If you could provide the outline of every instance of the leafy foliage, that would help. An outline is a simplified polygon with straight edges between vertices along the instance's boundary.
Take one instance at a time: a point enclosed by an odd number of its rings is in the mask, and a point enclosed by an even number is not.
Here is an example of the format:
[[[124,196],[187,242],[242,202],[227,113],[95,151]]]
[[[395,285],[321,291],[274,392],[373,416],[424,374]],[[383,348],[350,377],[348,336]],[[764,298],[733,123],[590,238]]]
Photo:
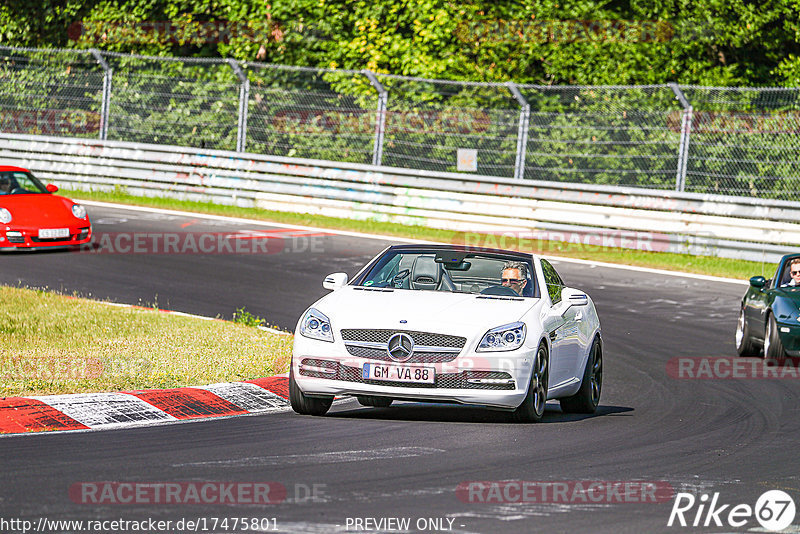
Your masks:
[[[16,46],[96,48],[120,52],[205,57],[232,57],[242,60],[319,67],[335,67],[432,78],[548,84],[652,84],[669,82],[704,85],[798,85],[800,46],[800,12],[796,0],[769,0],[761,4],[745,0],[646,0],[597,2],[586,0],[535,0],[525,3],[440,0],[369,2],[365,0],[273,0],[270,4],[256,0],[40,0],[34,11],[27,0],[7,0],[0,8],[0,45]],[[224,22],[231,31],[211,40],[196,30],[205,21]],[[150,31],[135,22],[173,22],[177,28],[164,32]],[[84,23],[82,35],[76,36],[77,24]]]

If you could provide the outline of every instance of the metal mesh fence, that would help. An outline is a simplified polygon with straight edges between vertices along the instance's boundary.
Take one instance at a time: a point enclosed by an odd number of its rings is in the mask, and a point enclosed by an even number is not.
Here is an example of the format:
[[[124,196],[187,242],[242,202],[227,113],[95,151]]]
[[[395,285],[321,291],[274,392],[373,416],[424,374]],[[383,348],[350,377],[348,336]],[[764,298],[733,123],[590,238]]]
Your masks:
[[[60,50],[37,50],[0,48],[0,131],[7,132],[58,136],[97,137],[100,129],[100,117],[104,72],[90,53]]]
[[[797,89],[782,89],[720,88],[691,86],[683,89],[693,108],[687,163],[685,191],[794,200],[800,199],[800,182],[796,156],[800,148],[800,93]]]
[[[424,80],[379,74],[378,79],[388,93],[383,158],[385,165],[439,171],[458,171],[458,149],[477,150],[474,170],[479,174],[504,177],[514,177],[518,123],[520,112],[519,106],[507,87],[501,84],[486,84]]]
[[[235,150],[237,141],[238,108],[240,83],[229,63],[216,61],[166,61],[153,58],[106,53],[105,57],[112,72],[111,91],[107,139],[113,140]]]
[[[556,181],[633,186],[660,189],[671,189],[675,187],[679,152],[680,129],[676,132],[669,128],[671,116],[682,109],[670,88],[662,86],[650,87],[561,87],[519,86],[531,108],[525,171],[525,178]]]
[[[357,72],[320,69],[307,69],[251,64],[246,67],[250,87],[247,129],[247,151],[292,157],[364,163],[372,163],[376,127],[377,105],[377,93],[366,76]]]
[[[489,176],[671,190],[800,201],[800,174],[793,158],[800,148],[800,88],[724,88],[670,85],[609,87],[519,85],[429,80],[356,71],[291,67],[213,59],[147,57],[87,50],[43,50],[0,47],[0,132],[93,138],[230,150],[302,158],[374,164],[433,171],[468,172]]]

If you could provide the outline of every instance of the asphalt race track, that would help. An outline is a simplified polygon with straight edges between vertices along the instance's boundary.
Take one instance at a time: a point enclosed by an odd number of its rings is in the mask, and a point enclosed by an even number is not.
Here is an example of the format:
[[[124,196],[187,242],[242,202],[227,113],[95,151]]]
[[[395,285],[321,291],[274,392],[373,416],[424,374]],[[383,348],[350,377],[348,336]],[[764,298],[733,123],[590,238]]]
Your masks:
[[[594,298],[603,325],[605,370],[601,407],[595,416],[566,416],[551,402],[541,425],[516,425],[502,414],[464,406],[399,403],[387,409],[363,408],[352,399],[337,403],[326,417],[302,417],[290,412],[115,431],[25,435],[0,439],[1,474],[0,517],[32,520],[206,519],[207,532],[243,532],[242,528],[210,528],[209,518],[269,518],[279,532],[397,532],[396,523],[366,523],[363,519],[409,518],[409,531],[493,532],[738,532],[761,528],[753,516],[741,527],[666,527],[675,497],[645,503],[613,498],[591,501],[577,493],[549,502],[513,502],[516,492],[487,503],[456,490],[471,481],[653,482],[673,490],[718,497],[718,503],[731,505],[720,517],[724,522],[732,505],[753,505],[766,490],[782,489],[800,503],[800,381],[793,379],[677,379],[666,371],[671,358],[734,356],[733,334],[743,285],[560,262],[555,265],[569,285],[584,289]],[[355,270],[387,244],[381,240],[313,233],[281,236],[271,253],[169,254],[84,252],[0,254],[0,283],[49,288],[128,303],[156,304],[163,308],[227,318],[240,306],[282,328],[291,329],[306,306],[325,292],[320,283],[328,272]],[[286,498],[273,505],[121,504],[82,504],[69,497],[72,484],[94,481],[137,482],[276,482],[286,489]],[[195,232],[238,233],[271,230],[262,226],[90,206],[95,232]],[[685,517],[693,522],[697,505]]]

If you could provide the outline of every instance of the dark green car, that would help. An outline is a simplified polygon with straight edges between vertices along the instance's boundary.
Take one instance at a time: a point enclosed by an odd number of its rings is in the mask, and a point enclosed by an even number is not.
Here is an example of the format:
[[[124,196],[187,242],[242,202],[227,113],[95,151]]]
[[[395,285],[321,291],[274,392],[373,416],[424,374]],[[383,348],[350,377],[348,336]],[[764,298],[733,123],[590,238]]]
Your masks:
[[[765,279],[762,275],[750,278],[750,286],[743,299],[736,331],[736,346],[739,356],[758,356],[763,348],[763,357],[781,364],[786,361],[786,357],[800,357],[800,254],[793,254],[782,257],[775,275],[772,279]]]

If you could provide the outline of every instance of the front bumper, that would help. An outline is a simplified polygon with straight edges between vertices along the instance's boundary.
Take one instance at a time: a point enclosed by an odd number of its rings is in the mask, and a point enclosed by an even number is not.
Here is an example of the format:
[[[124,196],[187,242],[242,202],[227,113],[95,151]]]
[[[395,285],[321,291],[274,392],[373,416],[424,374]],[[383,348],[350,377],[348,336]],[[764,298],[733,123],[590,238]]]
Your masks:
[[[69,247],[83,245],[92,241],[92,229],[89,221],[79,221],[78,223],[69,227],[69,233],[68,237],[49,239],[39,238],[39,229],[35,228],[7,226],[0,228],[0,251],[49,249],[63,247]]]
[[[519,406],[525,398],[530,377],[532,361],[536,351],[524,346],[515,351],[490,353],[475,353],[468,344],[453,361],[430,363],[399,363],[356,357],[348,353],[342,342],[333,343],[308,339],[297,333],[295,337],[292,364],[295,381],[302,392],[308,396],[370,395],[409,400],[474,404],[500,409],[511,410]],[[403,365],[433,369],[436,381],[430,384],[375,380],[363,377],[363,367],[365,363],[381,365]]]

